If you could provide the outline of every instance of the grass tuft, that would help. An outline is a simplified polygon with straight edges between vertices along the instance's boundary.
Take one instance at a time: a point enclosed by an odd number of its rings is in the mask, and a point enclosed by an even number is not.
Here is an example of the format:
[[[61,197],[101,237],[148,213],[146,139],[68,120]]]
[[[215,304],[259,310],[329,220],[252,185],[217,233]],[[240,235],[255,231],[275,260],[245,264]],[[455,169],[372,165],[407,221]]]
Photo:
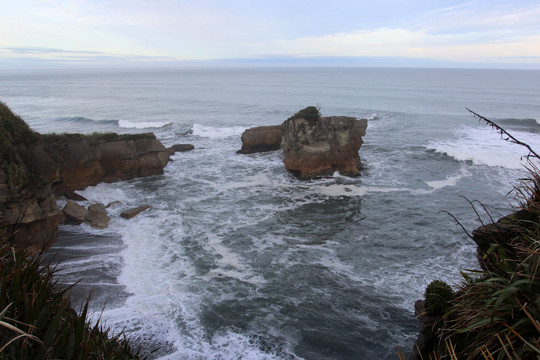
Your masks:
[[[31,258],[23,251],[17,251],[9,245],[9,237],[5,233],[0,235],[0,268],[1,272],[0,285],[0,359],[139,359],[138,352],[133,352],[123,334],[110,336],[110,329],[106,329],[98,322],[92,326],[87,324],[88,300],[79,316],[71,307],[68,298],[70,287],[61,288],[54,277],[54,270],[42,264],[40,256]]]

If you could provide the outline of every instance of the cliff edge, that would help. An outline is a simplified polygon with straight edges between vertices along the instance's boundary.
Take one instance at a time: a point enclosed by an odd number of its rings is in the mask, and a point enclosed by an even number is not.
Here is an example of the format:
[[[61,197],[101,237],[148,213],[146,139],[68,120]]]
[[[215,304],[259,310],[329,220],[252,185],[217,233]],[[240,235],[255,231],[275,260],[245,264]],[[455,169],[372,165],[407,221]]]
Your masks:
[[[8,106],[0,102],[0,231],[11,236],[14,247],[25,247],[35,251],[46,249],[56,240],[58,225],[63,221],[64,216],[57,206],[55,196],[61,195],[103,182],[114,182],[163,173],[163,168],[168,164],[170,152],[151,133],[128,135],[120,135],[112,133],[85,135],[78,134],[42,135],[31,130],[25,122],[11,111]]]

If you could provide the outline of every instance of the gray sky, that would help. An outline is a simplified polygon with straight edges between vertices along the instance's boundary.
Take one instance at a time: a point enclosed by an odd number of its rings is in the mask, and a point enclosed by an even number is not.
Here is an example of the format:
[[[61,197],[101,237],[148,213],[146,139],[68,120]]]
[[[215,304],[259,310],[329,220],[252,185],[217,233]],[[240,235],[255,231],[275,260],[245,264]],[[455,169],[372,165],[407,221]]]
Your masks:
[[[0,0],[0,68],[79,65],[84,66],[100,66],[128,64],[170,65],[201,60],[211,63],[223,59],[270,63],[275,61],[304,63],[334,63],[338,60],[353,64],[372,59],[378,59],[387,66],[427,65],[528,68],[540,69],[540,1],[517,1],[379,0],[375,1],[357,0],[250,0]]]

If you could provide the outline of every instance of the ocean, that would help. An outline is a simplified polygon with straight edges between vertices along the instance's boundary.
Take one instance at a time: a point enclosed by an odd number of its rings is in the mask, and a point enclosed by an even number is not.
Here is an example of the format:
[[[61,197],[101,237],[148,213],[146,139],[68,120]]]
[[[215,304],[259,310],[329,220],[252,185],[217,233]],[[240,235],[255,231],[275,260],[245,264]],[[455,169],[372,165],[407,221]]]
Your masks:
[[[78,283],[71,294],[77,307],[91,294],[91,313],[116,332],[122,331],[152,359],[397,359],[396,346],[409,353],[419,331],[413,303],[422,298],[426,285],[436,278],[458,286],[463,269],[477,269],[475,244],[448,213],[456,217],[467,231],[510,213],[517,202],[514,188],[527,173],[524,148],[503,140],[499,134],[469,114],[466,107],[500,124],[519,139],[540,150],[540,71],[498,70],[350,68],[189,68],[181,69],[67,70],[0,71],[0,99],[39,132],[154,132],[166,147],[178,143],[193,143],[195,151],[174,154],[163,175],[91,187],[79,192],[93,203],[121,202],[109,210],[113,218],[107,230],[97,230],[86,226],[61,225],[59,240],[46,255],[46,260],[57,265],[60,284]],[[323,116],[342,115],[368,119],[368,128],[360,154],[363,165],[360,178],[335,176],[300,182],[283,168],[281,151],[248,155],[235,154],[241,146],[240,134],[249,127],[280,124],[297,111],[312,104],[320,107]],[[123,209],[147,204],[153,207],[128,221],[117,216]],[[478,218],[470,202],[480,211]]]

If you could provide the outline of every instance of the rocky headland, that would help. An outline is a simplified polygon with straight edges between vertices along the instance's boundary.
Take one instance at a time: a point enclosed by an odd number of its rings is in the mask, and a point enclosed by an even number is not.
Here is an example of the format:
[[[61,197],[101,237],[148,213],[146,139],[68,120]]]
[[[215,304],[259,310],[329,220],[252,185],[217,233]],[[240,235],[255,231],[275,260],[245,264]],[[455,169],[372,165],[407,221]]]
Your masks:
[[[242,149],[237,152],[245,154],[277,150],[281,148],[284,154],[283,162],[286,169],[302,180],[323,176],[329,176],[336,172],[346,176],[359,176],[361,164],[358,152],[363,143],[362,136],[366,134],[367,120],[343,116],[322,117],[317,107],[311,106],[298,112],[278,126],[258,127],[246,130],[242,135]]]
[[[56,205],[56,197],[64,195],[69,198],[78,198],[74,191],[103,182],[113,182],[127,180],[139,177],[161,174],[169,161],[169,156],[176,151],[186,151],[194,148],[188,144],[179,144],[166,149],[152,133],[125,135],[110,133],[85,135],[77,134],[55,134],[41,135],[31,130],[25,122],[4,104],[0,103],[1,128],[0,147],[1,156],[0,171],[0,230],[11,235],[14,247],[23,247],[37,251],[48,248],[56,239],[58,225],[64,221],[64,214]],[[100,228],[107,223],[102,211],[92,208],[89,214],[89,222]]]

